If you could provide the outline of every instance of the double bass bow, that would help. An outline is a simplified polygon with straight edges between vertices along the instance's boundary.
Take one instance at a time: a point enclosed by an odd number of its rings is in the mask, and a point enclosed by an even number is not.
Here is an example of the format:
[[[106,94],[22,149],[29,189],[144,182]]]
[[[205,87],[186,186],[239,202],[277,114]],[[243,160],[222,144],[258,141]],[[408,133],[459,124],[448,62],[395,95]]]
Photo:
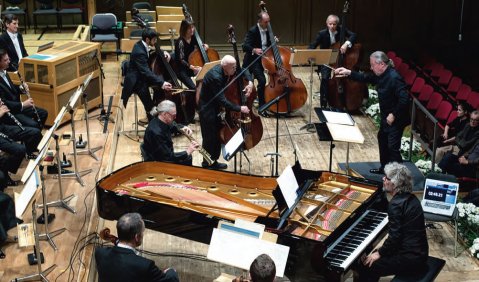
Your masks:
[[[271,49],[264,53],[262,60],[263,67],[268,71],[269,81],[265,88],[265,101],[267,102],[272,100],[281,95],[287,90],[287,95],[277,103],[278,107],[273,106],[268,110],[275,112],[288,114],[300,108],[306,103],[307,97],[307,91],[305,86],[301,79],[295,77],[292,72],[292,68],[290,61],[291,51],[287,48],[278,46],[270,23],[268,23],[268,33],[271,43]],[[263,13],[267,13],[266,5],[262,0],[259,5]]]
[[[234,135],[238,130],[242,130],[244,141],[244,148],[248,150],[252,148],[261,141],[263,133],[263,126],[260,117],[253,110],[253,102],[257,95],[256,91],[254,88],[250,96],[246,97],[243,92],[245,79],[239,78],[232,84],[231,84],[225,92],[225,97],[231,102],[242,106],[246,105],[250,110],[249,114],[245,114],[240,112],[228,111],[225,116],[225,124],[220,131],[220,136],[222,143],[226,144]],[[229,25],[227,29],[229,41],[232,44],[236,61],[236,76],[242,70],[239,62],[239,58],[236,39],[233,26]]]
[[[361,106],[363,102],[363,99],[367,97],[367,88],[365,84],[344,78],[336,77],[333,79],[329,80],[328,90],[328,102],[331,107],[336,108],[345,108],[349,111],[357,111]],[[343,67],[353,70],[358,69],[357,64],[362,52],[362,47],[360,43],[355,43],[351,48],[347,50],[345,54],[339,53],[337,62],[334,68]],[[340,40],[331,46],[332,49],[339,49],[341,45],[345,43],[346,23],[346,15],[349,11],[350,1],[346,0],[343,7],[341,23]]]

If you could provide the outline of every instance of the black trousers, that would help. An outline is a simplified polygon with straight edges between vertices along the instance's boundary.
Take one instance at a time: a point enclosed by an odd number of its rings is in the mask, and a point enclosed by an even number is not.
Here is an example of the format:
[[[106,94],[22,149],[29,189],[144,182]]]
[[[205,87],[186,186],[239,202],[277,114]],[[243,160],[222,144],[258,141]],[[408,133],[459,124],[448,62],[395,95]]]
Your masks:
[[[6,153],[4,156],[0,157],[0,170],[6,173],[8,171],[12,173],[17,173],[17,171],[26,154],[26,149],[24,145],[0,137],[0,150]]]
[[[385,165],[391,162],[395,162],[402,163],[403,160],[400,151],[401,141],[402,133],[403,135],[404,126],[399,125],[395,125],[389,126],[384,120],[381,125],[377,136],[378,140],[380,158],[381,168],[383,170]]]
[[[373,263],[371,267],[365,266],[359,262],[357,267],[355,269],[356,274],[354,281],[357,282],[376,282],[383,276],[395,275],[400,274],[406,274],[410,273],[412,274],[424,269],[426,267],[426,259],[416,258],[412,258],[408,256],[395,255],[391,256],[382,257]]]
[[[264,69],[261,63],[261,61],[258,61],[252,65],[249,69],[250,72],[258,82],[256,90],[257,90],[259,106],[260,107],[265,104],[265,96],[264,98],[266,79],[264,73]]]
[[[37,107],[36,108],[38,115],[40,118],[41,124],[38,123],[37,119],[38,119],[32,107],[24,109],[21,113],[15,115],[16,118],[25,126],[31,127],[35,127],[41,129],[42,129],[48,116],[48,112],[44,109]]]
[[[27,155],[37,151],[37,147],[42,138],[41,131],[37,128],[24,126],[24,130],[20,129],[17,125],[4,124],[0,126],[0,131],[8,136],[15,141],[22,141],[25,145]],[[2,119],[2,121],[4,120],[6,119]],[[24,155],[21,156],[24,157]]]
[[[215,116],[211,116],[210,114],[204,115],[200,112],[200,123],[203,142],[202,143],[202,147],[210,154],[213,161],[218,160],[221,152],[221,142],[219,137],[220,123]],[[206,160],[202,161],[206,163]]]
[[[459,156],[456,155],[450,152],[448,152],[442,159],[438,165],[443,171],[443,172],[455,175],[457,177],[468,177],[475,178],[476,176],[476,171],[477,167],[474,165],[463,165],[459,163]]]
[[[331,70],[328,68],[323,66],[319,66],[317,70],[318,75],[321,74],[320,96],[320,104],[321,108],[327,108],[329,99],[329,82],[331,74]]]

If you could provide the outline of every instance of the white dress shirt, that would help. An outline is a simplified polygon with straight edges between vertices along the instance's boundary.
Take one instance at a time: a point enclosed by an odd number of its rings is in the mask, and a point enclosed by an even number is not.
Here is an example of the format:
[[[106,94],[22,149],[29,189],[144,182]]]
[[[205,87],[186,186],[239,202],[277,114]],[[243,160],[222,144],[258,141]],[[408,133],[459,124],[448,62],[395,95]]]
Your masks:
[[[12,33],[8,31],[7,32],[11,39],[15,48],[19,61],[23,58],[22,52],[20,46],[20,44],[18,40],[18,33]]]

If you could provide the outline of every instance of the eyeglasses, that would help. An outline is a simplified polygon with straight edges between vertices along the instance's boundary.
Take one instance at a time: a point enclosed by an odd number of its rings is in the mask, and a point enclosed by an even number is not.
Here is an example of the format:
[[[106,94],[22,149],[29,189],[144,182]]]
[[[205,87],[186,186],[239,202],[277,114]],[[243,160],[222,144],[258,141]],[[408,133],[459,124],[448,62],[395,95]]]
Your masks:
[[[165,112],[167,113],[173,118],[175,118],[177,114],[175,113]]]
[[[386,176],[385,175],[383,179],[386,180],[390,181],[392,180],[388,177]]]
[[[479,122],[479,118],[477,119],[472,119],[471,117],[470,121],[473,122]]]

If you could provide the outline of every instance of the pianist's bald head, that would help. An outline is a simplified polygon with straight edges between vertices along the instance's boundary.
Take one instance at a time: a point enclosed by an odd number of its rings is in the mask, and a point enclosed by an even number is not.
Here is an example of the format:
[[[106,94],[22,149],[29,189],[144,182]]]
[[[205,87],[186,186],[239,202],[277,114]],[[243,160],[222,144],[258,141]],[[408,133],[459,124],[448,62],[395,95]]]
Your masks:
[[[268,254],[262,254],[257,257],[253,262],[250,267],[250,274],[252,282],[273,282],[275,277],[276,271],[275,263]]]
[[[134,247],[141,245],[142,237],[143,239],[143,234],[145,227],[144,223],[140,214],[136,213],[127,213],[120,217],[116,225],[118,236],[119,241],[123,243],[128,243]]]

